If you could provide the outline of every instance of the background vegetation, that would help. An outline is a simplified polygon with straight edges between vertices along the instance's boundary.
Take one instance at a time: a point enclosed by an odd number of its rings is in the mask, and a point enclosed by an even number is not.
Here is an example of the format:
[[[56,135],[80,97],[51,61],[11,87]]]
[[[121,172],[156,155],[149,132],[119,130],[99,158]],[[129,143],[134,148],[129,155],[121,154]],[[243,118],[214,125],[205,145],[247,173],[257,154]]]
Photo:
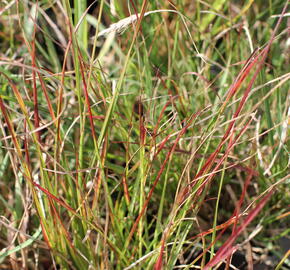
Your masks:
[[[289,9],[285,0],[249,0],[245,1],[223,0],[130,1],[2,0],[0,4],[0,204],[0,269],[289,269],[289,154],[287,147],[287,130],[289,122]]]

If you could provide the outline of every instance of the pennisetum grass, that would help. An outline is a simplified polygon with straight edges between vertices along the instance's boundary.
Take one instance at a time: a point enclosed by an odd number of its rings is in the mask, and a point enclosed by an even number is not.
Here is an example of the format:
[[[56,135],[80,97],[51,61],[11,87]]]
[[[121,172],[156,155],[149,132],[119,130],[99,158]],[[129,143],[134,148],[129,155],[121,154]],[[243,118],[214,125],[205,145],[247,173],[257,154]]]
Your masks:
[[[188,1],[74,1],[64,0],[54,1],[40,0],[11,1],[5,0],[0,3],[0,135],[0,269],[247,269],[262,267],[285,269],[289,266],[289,252],[282,243],[289,243],[289,188],[287,131],[289,123],[289,67],[288,1]]]

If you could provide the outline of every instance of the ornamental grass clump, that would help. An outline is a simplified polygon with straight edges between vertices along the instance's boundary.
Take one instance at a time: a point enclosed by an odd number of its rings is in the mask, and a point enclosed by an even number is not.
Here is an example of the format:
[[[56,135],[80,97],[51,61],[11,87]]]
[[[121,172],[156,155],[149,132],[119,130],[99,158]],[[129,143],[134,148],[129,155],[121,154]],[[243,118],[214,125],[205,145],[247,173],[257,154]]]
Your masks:
[[[289,101],[289,55],[288,2],[275,0],[263,1],[234,1],[214,0],[209,3],[202,1],[104,1],[2,1],[0,5],[0,78],[0,263],[1,269],[256,269],[286,269],[290,267],[288,246],[289,242],[289,151],[288,147]]]

